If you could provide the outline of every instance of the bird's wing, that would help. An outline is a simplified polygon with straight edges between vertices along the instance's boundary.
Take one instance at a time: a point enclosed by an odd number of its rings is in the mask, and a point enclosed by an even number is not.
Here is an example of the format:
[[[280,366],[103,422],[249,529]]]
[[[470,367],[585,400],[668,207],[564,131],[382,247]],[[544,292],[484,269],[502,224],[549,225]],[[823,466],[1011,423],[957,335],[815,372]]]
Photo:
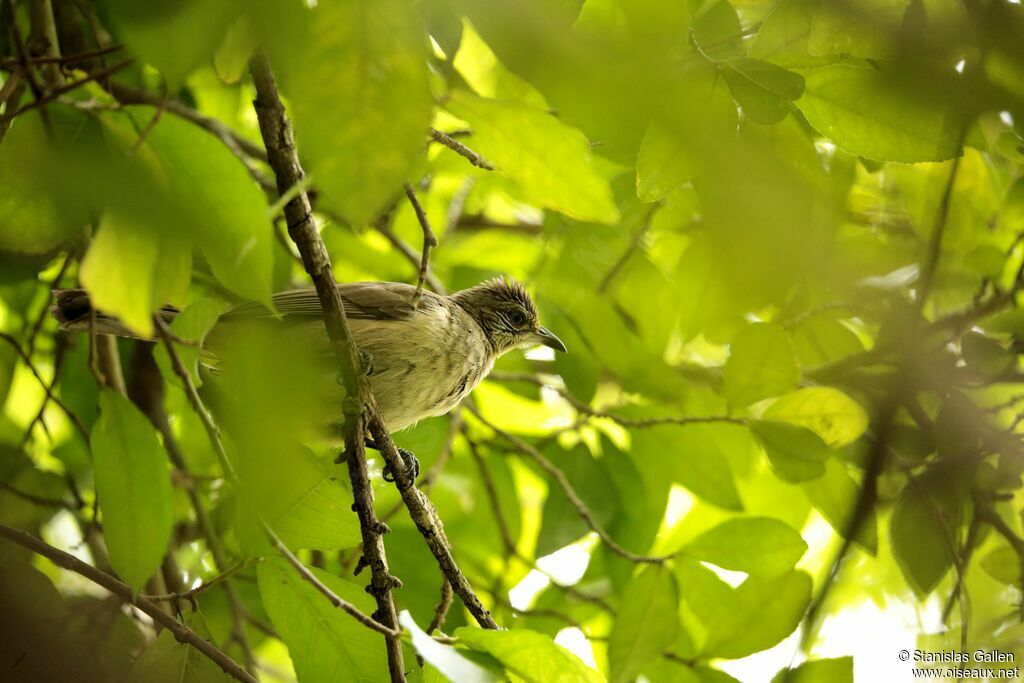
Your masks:
[[[410,317],[415,310],[413,303],[415,287],[407,284],[390,282],[356,282],[339,284],[338,288],[344,303],[346,316],[353,319],[378,320],[401,320]],[[281,292],[273,296],[274,307],[282,316],[301,316],[320,317],[322,310],[315,288],[303,288]],[[261,304],[245,303],[232,309],[225,314],[225,318],[270,316],[270,312]],[[432,301],[438,297],[430,292],[423,291],[423,302]]]

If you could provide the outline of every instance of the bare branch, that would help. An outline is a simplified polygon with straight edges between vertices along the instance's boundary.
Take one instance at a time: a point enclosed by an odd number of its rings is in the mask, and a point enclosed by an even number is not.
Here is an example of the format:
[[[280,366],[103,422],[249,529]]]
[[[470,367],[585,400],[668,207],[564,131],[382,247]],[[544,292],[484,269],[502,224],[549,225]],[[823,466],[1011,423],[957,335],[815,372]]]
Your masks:
[[[391,593],[396,581],[389,571],[382,535],[387,526],[377,520],[365,457],[364,426],[364,399],[370,396],[366,376],[356,370],[362,366],[347,321],[342,300],[335,283],[329,255],[317,229],[308,194],[301,190],[284,208],[289,234],[299,250],[305,269],[313,281],[321,304],[326,330],[338,364],[346,395],[343,405],[345,450],[353,492],[354,506],[359,517],[363,544],[363,563],[371,568],[371,590],[377,602],[377,620],[391,630],[398,629],[397,615]],[[291,125],[283,106],[269,61],[264,53],[258,52],[250,66],[257,94],[254,104],[269,163],[275,174],[278,193],[283,194],[294,186],[301,186],[305,175],[298,157]],[[405,682],[404,660],[400,641],[395,636],[385,636],[391,681]],[[404,464],[399,456],[398,465],[404,474]]]
[[[37,99],[23,106],[14,112],[0,117],[0,126],[26,112],[43,107],[61,96],[78,88],[90,82],[104,79],[125,68],[133,63],[134,59],[129,58],[111,66],[91,73],[80,79],[52,89]]]
[[[434,616],[427,628],[425,633],[430,634],[442,627],[453,601],[453,592],[450,582],[445,578],[442,582],[440,603],[436,606]]]
[[[6,333],[0,332],[0,339],[2,339],[14,347],[19,356],[20,356],[36,379],[43,388],[49,400],[58,405],[67,416],[86,441],[88,444],[89,438],[89,433],[79,417],[59,398],[54,394],[52,388],[42,377],[30,358],[14,337]]]
[[[341,609],[368,628],[391,638],[398,638],[400,630],[387,627],[361,611],[356,607],[336,594],[313,574],[283,543],[270,527],[264,524],[264,530],[270,539],[276,550],[293,566],[303,579],[309,583],[328,599],[333,606]]]
[[[575,490],[564,473],[533,446],[516,436],[501,429],[488,420],[473,406],[466,408],[484,424],[509,443],[518,451],[529,457],[554,479],[588,527],[597,534],[612,552],[631,561],[641,563],[661,563],[673,556],[653,556],[638,554],[626,549],[613,539],[597,521],[593,513]]]
[[[603,277],[597,287],[598,294],[604,294],[616,277],[620,274],[634,254],[639,250],[650,227],[654,216],[661,204],[656,202],[651,205],[639,227],[634,233],[627,248]]]
[[[49,545],[24,531],[0,523],[0,536],[48,559],[61,568],[74,572],[109,591],[127,604],[133,605],[173,633],[178,641],[192,646],[215,663],[227,674],[239,681],[246,683],[257,683],[257,679],[244,670],[240,665],[206,639],[161,609],[158,605],[142,596],[134,596],[131,587],[71,555]]]
[[[513,382],[517,381],[526,382],[555,391],[579,412],[590,417],[609,419],[624,427],[631,428],[645,428],[664,425],[684,426],[694,424],[732,424],[746,427],[749,420],[727,416],[671,416],[644,418],[632,418],[605,411],[595,409],[577,398],[563,387],[547,384],[538,376],[528,373],[494,371],[489,375],[489,379]]]
[[[431,129],[430,135],[432,140],[444,146],[467,159],[472,165],[482,169],[491,171],[495,170],[493,165],[483,157],[455,139],[451,136],[435,129]]]
[[[417,254],[414,249],[397,235],[394,232],[385,222],[377,221],[374,226],[377,231],[382,235],[415,267],[420,267],[421,259],[421,255]],[[428,264],[427,269],[424,275],[425,282],[430,286],[432,290],[440,294],[446,294],[446,289],[442,283],[434,276]]]
[[[417,308],[421,297],[424,283],[426,279],[429,267],[429,257],[430,249],[437,246],[438,241],[429,223],[428,217],[413,188],[409,183],[405,183],[404,190],[414,210],[423,233],[423,243],[416,290],[413,299],[413,307]]]

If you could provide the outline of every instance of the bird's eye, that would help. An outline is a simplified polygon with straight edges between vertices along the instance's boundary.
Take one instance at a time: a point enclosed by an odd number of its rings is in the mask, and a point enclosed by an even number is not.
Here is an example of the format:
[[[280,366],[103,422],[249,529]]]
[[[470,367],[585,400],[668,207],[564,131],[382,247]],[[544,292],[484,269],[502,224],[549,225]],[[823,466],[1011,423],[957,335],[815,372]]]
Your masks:
[[[516,327],[522,327],[526,321],[525,315],[521,311],[517,310],[512,310],[508,315],[508,319],[511,324]]]

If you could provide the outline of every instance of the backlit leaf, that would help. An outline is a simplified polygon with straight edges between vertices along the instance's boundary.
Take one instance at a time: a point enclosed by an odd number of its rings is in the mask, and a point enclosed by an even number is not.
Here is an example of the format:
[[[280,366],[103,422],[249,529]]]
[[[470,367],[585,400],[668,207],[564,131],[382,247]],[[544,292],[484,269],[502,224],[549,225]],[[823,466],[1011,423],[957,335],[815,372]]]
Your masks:
[[[155,430],[144,415],[126,398],[109,389],[100,394],[100,418],[93,429],[91,439],[97,495],[99,500],[104,532],[111,563],[120,577],[135,589],[139,589],[159,567],[167,550],[174,522],[171,481],[167,457],[157,438]]]
[[[495,164],[497,170],[512,179],[522,191],[524,199],[580,220],[607,223],[615,222],[619,218],[608,184],[595,167],[587,139],[579,131],[544,111],[515,102],[487,99],[459,90],[453,93],[445,106],[451,113],[469,123],[474,131],[471,143],[473,149]],[[530,135],[521,134],[529,129]]]

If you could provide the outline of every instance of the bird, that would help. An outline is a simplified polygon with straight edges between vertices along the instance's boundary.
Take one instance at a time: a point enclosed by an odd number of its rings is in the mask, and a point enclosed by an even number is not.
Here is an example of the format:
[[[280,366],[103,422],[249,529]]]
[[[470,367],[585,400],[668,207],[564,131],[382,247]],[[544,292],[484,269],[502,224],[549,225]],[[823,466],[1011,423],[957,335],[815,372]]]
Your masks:
[[[564,354],[567,346],[540,322],[538,310],[526,288],[513,278],[497,277],[446,296],[397,282],[354,282],[337,284],[354,342],[360,352],[367,377],[387,430],[393,433],[409,427],[426,418],[442,415],[452,410],[489,374],[498,358],[513,349],[545,346]],[[216,329],[237,322],[281,317],[284,326],[302,330],[302,336],[311,337],[320,352],[327,356],[329,349],[320,301],[314,288],[298,288],[277,293],[272,297],[273,311],[258,302],[247,302],[231,307],[222,314],[208,339],[216,339]],[[56,290],[52,313],[65,331],[87,331],[92,324],[96,333],[140,338],[115,317],[93,310],[87,292],[81,289]],[[174,320],[179,310],[166,305],[157,313],[166,324]],[[419,466],[414,455],[404,449],[401,454],[416,475]],[[216,356],[216,343],[206,342],[202,351],[208,359]],[[368,438],[367,445],[377,447]]]

